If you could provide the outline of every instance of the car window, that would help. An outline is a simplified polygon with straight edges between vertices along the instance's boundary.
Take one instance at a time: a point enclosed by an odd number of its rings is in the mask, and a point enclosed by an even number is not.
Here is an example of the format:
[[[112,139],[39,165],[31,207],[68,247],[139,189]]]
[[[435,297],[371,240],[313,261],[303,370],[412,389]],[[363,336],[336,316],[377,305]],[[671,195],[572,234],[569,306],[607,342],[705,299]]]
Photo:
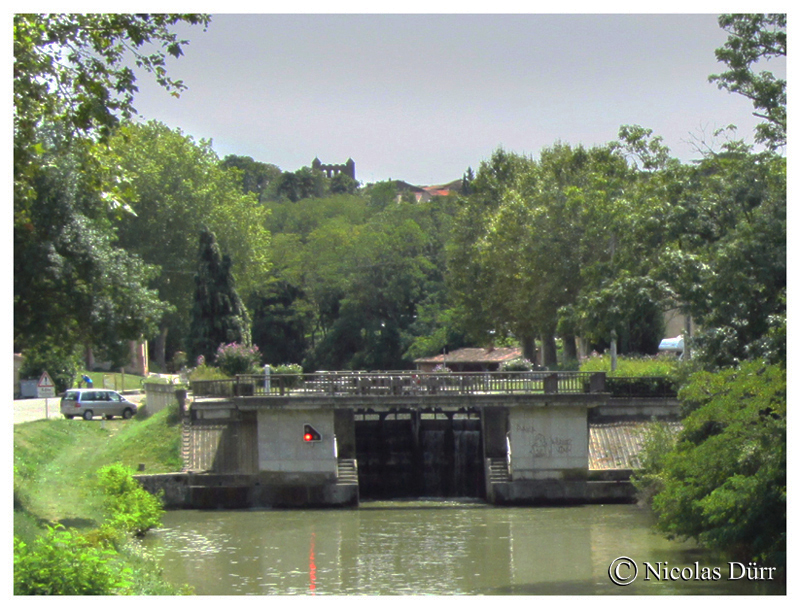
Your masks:
[[[114,401],[118,402],[123,400],[122,399],[120,395],[116,393],[112,392],[108,394],[108,398],[110,401]]]
[[[96,393],[94,392],[86,392],[81,395],[81,401],[96,401]]]
[[[64,400],[71,401],[75,401],[77,398],[77,392],[66,392],[63,398]]]

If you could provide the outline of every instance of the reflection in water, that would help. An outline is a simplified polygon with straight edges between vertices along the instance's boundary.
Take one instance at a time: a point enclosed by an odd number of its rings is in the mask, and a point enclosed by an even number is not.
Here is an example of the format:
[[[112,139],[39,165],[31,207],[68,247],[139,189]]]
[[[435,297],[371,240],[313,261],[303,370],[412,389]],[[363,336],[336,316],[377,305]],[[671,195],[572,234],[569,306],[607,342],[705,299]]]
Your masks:
[[[315,534],[316,533],[312,532],[310,538],[309,563],[309,591],[313,596],[316,591],[316,569],[314,549],[315,538]]]
[[[143,540],[160,559],[166,576],[175,584],[190,583],[198,594],[284,594],[288,595],[399,594],[721,594],[785,593],[785,586],[750,582],[653,582],[638,581],[627,587],[617,587],[609,581],[608,568],[613,559],[626,554],[638,562],[668,561],[670,565],[723,564],[691,544],[671,542],[650,531],[650,513],[635,506],[593,506],[550,508],[499,508],[472,501],[429,501],[367,502],[357,509],[317,510],[177,511],[165,515],[165,526]]]

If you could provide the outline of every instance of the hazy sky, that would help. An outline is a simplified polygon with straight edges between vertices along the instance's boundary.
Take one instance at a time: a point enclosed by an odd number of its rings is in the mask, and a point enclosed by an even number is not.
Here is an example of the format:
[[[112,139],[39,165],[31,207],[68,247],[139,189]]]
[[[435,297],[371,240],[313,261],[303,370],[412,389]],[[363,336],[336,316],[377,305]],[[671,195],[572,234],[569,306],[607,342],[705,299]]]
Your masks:
[[[638,124],[652,129],[684,162],[697,157],[692,141],[710,137],[715,129],[735,123],[739,136],[752,142],[752,106],[745,98],[718,89],[707,77],[722,70],[713,53],[726,39],[713,14],[649,15],[522,14],[506,15],[320,15],[214,14],[208,30],[185,28],[191,42],[182,58],[169,64],[170,73],[190,86],[180,99],[172,98],[143,76],[135,105],[145,119],[157,119],[196,138],[212,139],[217,155],[238,154],[294,171],[318,157],[325,163],[342,163],[353,157],[361,183],[400,178],[414,184],[438,184],[460,178],[468,167],[476,168],[498,148],[533,155],[558,141],[589,146],[615,140],[621,124]],[[785,67],[775,64],[767,66],[778,75]]]

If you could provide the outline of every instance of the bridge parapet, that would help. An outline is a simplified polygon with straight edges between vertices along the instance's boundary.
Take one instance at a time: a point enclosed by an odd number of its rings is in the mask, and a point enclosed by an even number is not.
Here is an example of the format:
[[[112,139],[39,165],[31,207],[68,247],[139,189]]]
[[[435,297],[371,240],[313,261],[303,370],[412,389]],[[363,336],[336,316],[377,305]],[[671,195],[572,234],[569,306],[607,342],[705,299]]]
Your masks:
[[[191,386],[194,397],[259,397],[364,396],[443,395],[504,395],[608,393],[620,397],[675,397],[675,389],[667,379],[660,377],[639,377],[633,378],[607,377],[605,372],[555,372],[543,371],[521,372],[432,373],[412,371],[392,372],[318,372],[310,374],[250,375],[239,375],[234,378],[209,381],[192,381]]]
[[[239,375],[234,378],[209,381],[192,381],[192,391],[195,396],[212,397],[286,396],[309,397],[314,395],[327,396],[453,395],[518,394],[564,394],[601,393],[605,391],[605,373],[563,372],[488,372],[466,373],[433,373],[400,371],[396,372],[321,372],[310,374],[252,375]]]

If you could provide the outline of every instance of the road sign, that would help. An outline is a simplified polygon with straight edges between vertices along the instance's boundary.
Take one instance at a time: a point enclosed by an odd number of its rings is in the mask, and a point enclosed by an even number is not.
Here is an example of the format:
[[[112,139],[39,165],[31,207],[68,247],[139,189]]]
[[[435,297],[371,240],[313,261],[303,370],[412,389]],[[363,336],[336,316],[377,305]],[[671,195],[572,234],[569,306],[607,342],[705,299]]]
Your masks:
[[[37,398],[48,398],[55,397],[55,386],[47,371],[44,371],[39,380],[37,387]]]

